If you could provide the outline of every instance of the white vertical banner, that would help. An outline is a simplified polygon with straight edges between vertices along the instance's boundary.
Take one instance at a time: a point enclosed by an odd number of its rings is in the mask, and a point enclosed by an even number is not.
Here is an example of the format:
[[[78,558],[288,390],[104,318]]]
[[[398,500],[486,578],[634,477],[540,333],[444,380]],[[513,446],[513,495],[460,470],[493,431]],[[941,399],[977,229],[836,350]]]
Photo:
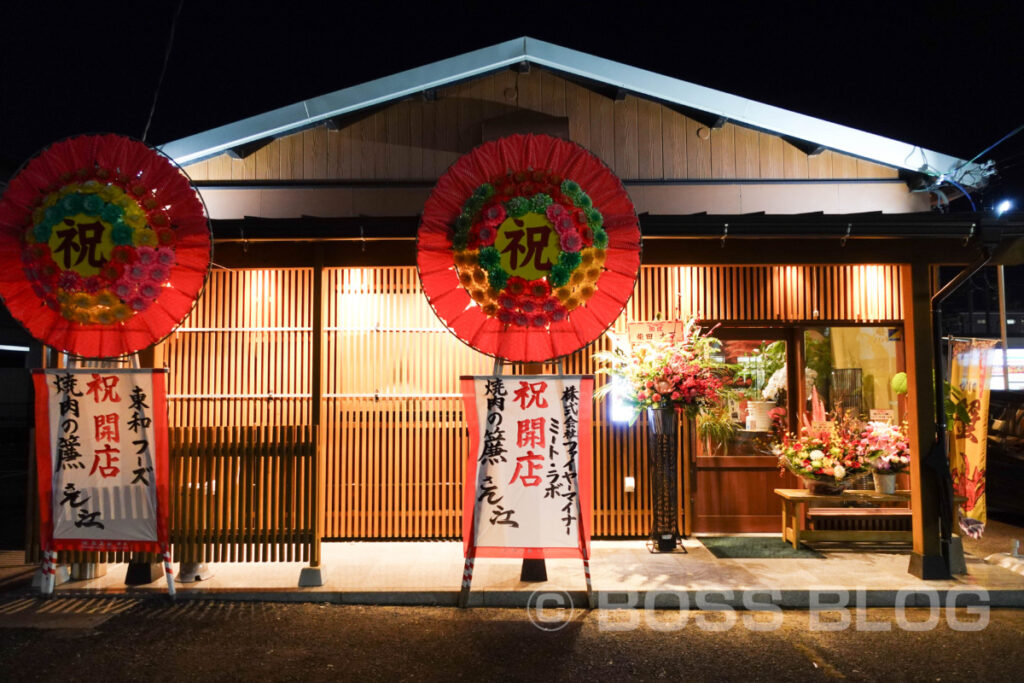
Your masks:
[[[468,556],[585,557],[590,535],[590,473],[593,378],[582,376],[489,376],[461,378],[471,445],[466,470],[463,542]]]
[[[44,371],[35,373],[37,418],[37,461],[40,477],[40,496],[44,533],[48,533],[54,550],[135,550],[159,552],[166,544],[167,435],[164,373],[150,370],[78,369]]]

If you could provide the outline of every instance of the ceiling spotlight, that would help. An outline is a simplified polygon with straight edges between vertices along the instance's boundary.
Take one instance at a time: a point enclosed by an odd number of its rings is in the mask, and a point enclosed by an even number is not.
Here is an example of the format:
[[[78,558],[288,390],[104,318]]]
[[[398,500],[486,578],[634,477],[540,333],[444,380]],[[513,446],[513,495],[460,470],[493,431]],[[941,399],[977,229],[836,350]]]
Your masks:
[[[995,213],[997,217],[1002,215],[1008,211],[1013,207],[1013,202],[1008,199],[1004,199],[996,205],[995,209]]]

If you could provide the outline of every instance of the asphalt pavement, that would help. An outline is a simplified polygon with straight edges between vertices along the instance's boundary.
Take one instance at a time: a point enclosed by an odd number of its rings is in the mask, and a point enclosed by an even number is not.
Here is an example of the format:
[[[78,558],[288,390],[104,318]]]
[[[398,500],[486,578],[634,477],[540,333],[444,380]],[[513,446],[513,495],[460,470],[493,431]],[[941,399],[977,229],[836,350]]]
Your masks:
[[[844,611],[699,612],[627,610],[469,609],[209,601],[172,602],[158,598],[42,598],[10,595],[0,601],[0,657],[5,681],[23,681],[68,679],[186,681],[281,680],[648,680],[662,679],[709,680],[1020,680],[1019,652],[1024,626],[1024,610],[975,608],[848,609]]]

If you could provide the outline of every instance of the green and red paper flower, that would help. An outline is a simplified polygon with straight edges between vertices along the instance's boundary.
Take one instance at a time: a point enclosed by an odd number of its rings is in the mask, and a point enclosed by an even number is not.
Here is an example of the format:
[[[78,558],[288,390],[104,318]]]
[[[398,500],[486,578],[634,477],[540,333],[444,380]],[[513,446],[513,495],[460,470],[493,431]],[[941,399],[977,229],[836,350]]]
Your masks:
[[[425,292],[436,313],[459,338],[484,353],[515,361],[542,361],[571,353],[596,339],[621,312],[632,291],[639,265],[639,230],[633,206],[617,178],[597,158],[575,144],[545,136],[513,136],[482,145],[457,161],[438,183],[426,205],[419,234],[418,265]]]
[[[0,204],[0,267],[0,295],[11,312],[35,337],[50,346],[82,357],[112,357],[136,352],[164,338],[189,313],[203,286],[210,262],[211,239],[205,208],[188,179],[171,160],[140,142],[116,135],[80,136],[55,143],[30,160],[9,185]]]

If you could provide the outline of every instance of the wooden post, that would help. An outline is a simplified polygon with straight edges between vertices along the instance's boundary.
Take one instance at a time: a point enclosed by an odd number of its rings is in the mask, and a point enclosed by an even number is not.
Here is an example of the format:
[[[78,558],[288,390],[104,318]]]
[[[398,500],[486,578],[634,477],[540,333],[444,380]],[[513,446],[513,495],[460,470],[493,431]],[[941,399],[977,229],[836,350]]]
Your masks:
[[[310,560],[309,567],[302,569],[299,586],[323,586],[321,559],[321,540],[323,531],[324,469],[324,451],[322,421],[322,406],[323,402],[322,377],[323,299],[324,260],[322,251],[317,249],[313,276],[310,370],[311,374],[311,406],[312,438],[314,447],[310,488],[308,492],[312,538],[310,544]]]
[[[788,422],[790,430],[798,433],[800,424],[800,418],[806,406],[807,394],[802,377],[806,363],[804,343],[804,330],[798,327],[789,329],[786,339],[787,349],[787,386]]]
[[[949,578],[940,546],[938,490],[932,477],[922,475],[922,462],[927,451],[933,446],[935,435],[932,335],[930,312],[931,287],[928,266],[922,262],[901,266],[907,384],[907,415],[909,419],[909,439],[912,456],[910,469],[913,549],[908,569],[909,573],[923,579]]]
[[[314,269],[311,352],[311,380],[313,437],[315,446],[312,501],[314,520],[314,536],[311,551],[311,566],[319,568],[321,561],[321,537],[323,523],[321,505],[323,497],[322,488],[324,484],[322,430],[322,348],[323,326],[323,274],[324,266],[322,252],[318,251]]]

